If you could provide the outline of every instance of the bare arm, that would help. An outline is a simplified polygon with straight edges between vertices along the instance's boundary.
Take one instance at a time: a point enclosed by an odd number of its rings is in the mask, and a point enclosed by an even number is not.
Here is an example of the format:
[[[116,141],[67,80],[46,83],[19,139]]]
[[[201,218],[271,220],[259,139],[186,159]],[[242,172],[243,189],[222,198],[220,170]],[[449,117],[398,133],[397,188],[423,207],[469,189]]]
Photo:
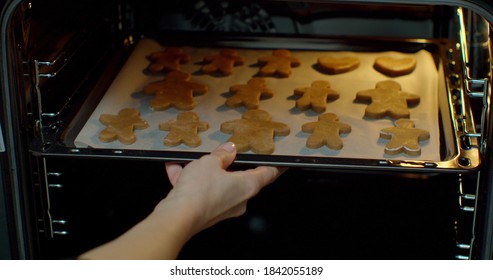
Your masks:
[[[263,166],[244,171],[229,172],[225,169],[232,164],[236,154],[236,149],[232,143],[226,143],[215,149],[212,153],[190,163],[184,167],[178,164],[166,163],[166,170],[173,188],[148,217],[118,238],[81,255],[80,259],[172,259],[176,258],[182,247],[193,235],[225,219],[242,215],[246,210],[246,204],[249,199],[257,194],[263,187],[272,182],[281,174],[281,170],[275,167],[269,167]]]

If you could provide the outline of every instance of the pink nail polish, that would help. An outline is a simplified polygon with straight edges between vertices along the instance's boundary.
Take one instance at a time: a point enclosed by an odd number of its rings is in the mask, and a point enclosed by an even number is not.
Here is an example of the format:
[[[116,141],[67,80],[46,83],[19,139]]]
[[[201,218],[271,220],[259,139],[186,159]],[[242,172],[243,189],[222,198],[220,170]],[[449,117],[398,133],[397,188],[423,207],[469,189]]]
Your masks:
[[[233,142],[227,142],[222,145],[222,148],[228,152],[234,152],[236,150],[235,145]]]

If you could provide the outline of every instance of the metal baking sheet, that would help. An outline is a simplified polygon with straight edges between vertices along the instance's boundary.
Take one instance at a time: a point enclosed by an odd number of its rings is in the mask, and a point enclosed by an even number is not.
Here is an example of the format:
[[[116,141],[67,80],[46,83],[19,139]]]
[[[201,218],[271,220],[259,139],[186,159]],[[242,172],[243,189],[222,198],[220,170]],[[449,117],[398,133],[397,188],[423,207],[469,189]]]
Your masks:
[[[440,143],[437,94],[438,88],[438,71],[432,55],[425,49],[412,54],[391,51],[383,52],[358,52],[307,50],[292,50],[293,56],[298,57],[302,62],[301,66],[293,68],[291,76],[286,78],[265,77],[268,85],[275,93],[273,98],[262,100],[259,108],[270,112],[273,120],[287,124],[291,130],[290,135],[275,138],[275,151],[272,156],[293,156],[360,159],[390,159],[440,161]],[[165,48],[155,40],[144,38],[139,43],[74,141],[77,148],[94,148],[140,150],[148,151],[209,152],[232,136],[219,131],[222,122],[241,118],[244,108],[229,108],[224,105],[230,85],[243,84],[258,73],[257,59],[261,56],[270,55],[273,49],[256,49],[236,48],[246,62],[243,66],[235,67],[233,75],[225,77],[201,74],[199,70],[204,56],[218,53],[219,48],[211,48],[183,46],[186,53],[192,56],[192,62],[181,66],[180,70],[193,74],[191,80],[209,85],[209,93],[195,98],[197,105],[193,111],[199,114],[201,120],[209,123],[210,127],[207,131],[199,133],[203,144],[195,149],[182,144],[175,147],[163,146],[163,139],[169,132],[159,130],[159,122],[174,120],[180,111],[173,108],[163,111],[154,111],[148,106],[152,96],[143,95],[142,90],[148,83],[162,79],[163,75],[147,75],[144,71],[148,65],[147,55]],[[393,126],[393,120],[389,118],[375,120],[364,118],[364,112],[367,105],[354,102],[357,91],[375,88],[376,83],[389,78],[401,84],[403,91],[420,95],[420,104],[410,108],[411,118],[415,123],[416,127],[430,132],[430,139],[421,143],[422,151],[420,156],[395,155],[391,156],[384,154],[384,147],[387,141],[379,138],[379,130]],[[324,146],[317,149],[310,149],[305,146],[309,134],[301,132],[301,127],[304,123],[316,121],[319,114],[311,110],[301,111],[295,109],[294,89],[309,86],[314,80],[327,80],[340,95],[338,99],[328,103],[326,112],[334,113],[339,116],[339,121],[350,125],[352,129],[351,133],[342,136],[344,146],[342,150],[332,150]],[[104,143],[98,140],[98,134],[104,127],[98,120],[101,114],[117,114],[122,108],[137,108],[149,124],[149,128],[135,131],[137,140],[134,144],[125,145],[118,142]],[[390,78],[373,69],[373,63],[376,57],[385,55],[399,57],[413,55],[417,60],[417,67],[411,74],[394,78]],[[362,64],[355,70],[344,74],[330,75],[321,73],[313,67],[321,55],[348,56],[357,56]]]

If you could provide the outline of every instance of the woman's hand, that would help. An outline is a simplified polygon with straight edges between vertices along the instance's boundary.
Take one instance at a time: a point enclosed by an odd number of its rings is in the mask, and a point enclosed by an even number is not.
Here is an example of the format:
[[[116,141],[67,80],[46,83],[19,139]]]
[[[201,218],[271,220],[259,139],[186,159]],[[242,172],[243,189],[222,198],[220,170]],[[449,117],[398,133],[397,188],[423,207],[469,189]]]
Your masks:
[[[229,142],[218,147],[208,155],[191,162],[183,168],[180,164],[166,163],[166,170],[173,188],[165,199],[155,208],[157,212],[163,203],[174,201],[182,203],[194,220],[192,235],[225,219],[242,215],[246,210],[246,202],[258,193],[262,188],[275,180],[283,172],[279,168],[263,166],[248,170],[230,172],[226,170],[232,163],[236,155],[236,150],[233,143]]]

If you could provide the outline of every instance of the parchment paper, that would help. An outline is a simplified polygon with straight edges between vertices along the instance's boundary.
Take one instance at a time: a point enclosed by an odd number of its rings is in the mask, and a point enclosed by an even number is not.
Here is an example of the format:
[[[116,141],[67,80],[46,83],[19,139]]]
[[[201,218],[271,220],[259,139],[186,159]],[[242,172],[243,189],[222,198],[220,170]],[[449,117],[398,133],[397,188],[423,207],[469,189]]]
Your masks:
[[[300,51],[292,50],[293,55],[302,61],[302,66],[293,68],[290,78],[265,77],[268,85],[275,93],[274,98],[262,100],[259,108],[271,113],[273,121],[283,122],[291,128],[291,135],[275,138],[275,151],[273,155],[282,155],[377,159],[388,158],[439,161],[439,129],[437,92],[438,74],[432,55],[424,50],[411,55],[396,52],[346,52]],[[181,66],[180,70],[192,74],[192,81],[204,83],[209,86],[209,93],[195,97],[197,106],[193,111],[199,114],[201,120],[209,123],[210,127],[207,131],[199,133],[203,144],[193,149],[182,144],[175,147],[164,146],[162,142],[168,131],[159,131],[159,122],[174,120],[180,111],[173,108],[163,111],[154,111],[148,106],[152,96],[142,95],[142,88],[150,82],[160,80],[165,75],[147,75],[144,71],[150,62],[145,57],[152,52],[165,49],[154,40],[145,38],[140,41],[124,66],[76,138],[75,145],[80,148],[90,147],[95,148],[209,152],[232,136],[219,131],[222,122],[240,118],[245,109],[243,107],[232,109],[224,105],[230,85],[243,84],[258,73],[257,59],[261,56],[270,55],[273,49],[237,49],[246,62],[243,66],[235,67],[233,75],[225,77],[201,74],[199,70],[204,56],[218,53],[220,49],[184,47],[185,52],[192,56],[192,62]],[[421,97],[419,105],[410,108],[411,117],[417,128],[428,130],[431,136],[429,140],[421,142],[422,152],[421,156],[408,156],[403,154],[390,156],[384,154],[384,147],[388,140],[379,139],[379,130],[393,126],[393,120],[389,118],[376,120],[364,118],[364,112],[367,105],[353,102],[358,91],[375,88],[377,82],[389,79],[399,82],[403,91],[417,94]],[[339,151],[331,150],[325,146],[318,149],[310,149],[305,146],[308,134],[301,131],[302,124],[316,121],[319,114],[311,110],[301,111],[295,109],[294,89],[308,86],[315,80],[328,80],[333,89],[339,92],[340,98],[327,104],[327,111],[338,115],[339,121],[350,125],[352,130],[348,135],[341,135],[345,146]],[[135,131],[137,140],[134,144],[125,145],[118,142],[104,143],[98,140],[98,134],[105,127],[98,121],[100,114],[117,114],[122,108],[139,108],[142,117],[149,122],[149,128]],[[396,58],[412,55],[417,59],[417,67],[413,73],[400,77],[390,78],[372,69],[375,58],[383,55],[389,55]],[[344,56],[357,56],[362,62],[357,69],[347,73],[331,75],[321,73],[314,68],[318,58],[323,55]]]

